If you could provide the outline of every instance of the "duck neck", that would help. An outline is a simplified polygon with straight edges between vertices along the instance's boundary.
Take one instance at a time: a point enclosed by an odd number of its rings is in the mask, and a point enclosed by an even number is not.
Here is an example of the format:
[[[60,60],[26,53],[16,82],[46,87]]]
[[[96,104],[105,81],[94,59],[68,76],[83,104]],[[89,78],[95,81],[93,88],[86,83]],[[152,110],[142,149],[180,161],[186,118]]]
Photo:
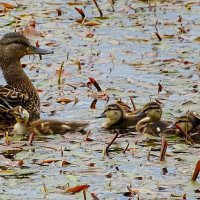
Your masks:
[[[145,117],[145,118],[139,121],[136,126],[136,130],[142,133],[144,132],[146,127],[151,121],[152,120],[148,117]]]
[[[22,68],[21,65],[20,61],[19,60],[17,61],[4,64],[0,63],[3,71],[3,75],[5,79],[7,84],[12,87],[15,88],[19,89],[23,92],[29,95],[34,97],[35,98],[39,99],[38,95],[31,81],[26,74]]]
[[[104,121],[106,122],[103,122],[102,127],[105,128],[109,128],[117,123],[116,120],[112,120],[108,118]]]

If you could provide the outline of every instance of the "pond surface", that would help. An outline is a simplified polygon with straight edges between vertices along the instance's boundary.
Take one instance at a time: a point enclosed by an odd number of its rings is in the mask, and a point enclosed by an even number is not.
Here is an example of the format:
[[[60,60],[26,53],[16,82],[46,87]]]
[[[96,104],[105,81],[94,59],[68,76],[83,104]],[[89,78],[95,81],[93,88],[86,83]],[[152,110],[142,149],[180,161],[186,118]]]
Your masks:
[[[200,178],[195,182],[191,181],[192,173],[200,154],[199,145],[191,146],[180,139],[170,139],[165,162],[159,162],[160,138],[152,138],[152,142],[145,142],[148,136],[135,133],[131,136],[125,135],[117,139],[109,156],[104,155],[106,145],[113,139],[114,135],[107,131],[101,129],[102,120],[95,119],[104,109],[106,102],[102,100],[97,101],[96,109],[89,108],[93,100],[91,94],[97,91],[94,87],[90,88],[86,87],[89,77],[93,77],[110,97],[109,104],[119,98],[130,105],[129,96],[133,96],[137,109],[151,100],[159,99],[163,104],[163,119],[172,120],[189,110],[200,112],[200,65],[199,61],[200,47],[200,14],[200,3],[196,0],[189,2],[185,0],[176,1],[170,0],[153,2],[132,0],[118,1],[99,0],[98,4],[102,11],[104,18],[99,18],[99,13],[93,1],[71,1],[53,0],[36,1],[25,0],[10,2],[14,7],[0,13],[0,34],[23,30],[26,36],[30,38],[33,44],[38,41],[40,46],[54,51],[53,55],[43,56],[42,60],[37,57],[24,57],[21,63],[26,64],[25,70],[38,90],[41,101],[41,117],[63,120],[85,120],[91,122],[87,130],[91,130],[92,141],[85,141],[86,136],[79,133],[67,133],[63,137],[59,135],[40,137],[30,146],[25,145],[26,142],[13,141],[9,146],[4,146],[4,138],[1,139],[1,169],[7,171],[0,171],[0,199],[83,199],[82,192],[73,195],[65,192],[66,188],[86,184],[90,186],[86,193],[87,199],[93,199],[91,193],[95,194],[99,199],[130,199],[123,194],[128,191],[127,186],[133,189],[136,195],[131,199],[181,199],[185,194],[188,199],[198,199],[200,195]],[[76,21],[81,18],[75,7],[82,9],[90,22],[90,27]],[[72,102],[68,104],[56,103],[59,98],[78,99],[78,103]],[[64,63],[64,71],[61,77],[61,85],[58,85],[58,72],[63,61]],[[17,167],[13,163],[22,159],[24,163],[22,168]],[[163,87],[163,91],[158,94],[158,85],[159,81]],[[43,160],[54,160],[58,162],[41,164]],[[125,154],[121,153],[129,142],[129,147]],[[0,78],[0,84],[5,84],[1,73]],[[162,38],[160,42],[155,32]],[[63,166],[63,161],[71,163]],[[35,27],[30,25],[35,21]],[[61,149],[64,150],[61,156]]]

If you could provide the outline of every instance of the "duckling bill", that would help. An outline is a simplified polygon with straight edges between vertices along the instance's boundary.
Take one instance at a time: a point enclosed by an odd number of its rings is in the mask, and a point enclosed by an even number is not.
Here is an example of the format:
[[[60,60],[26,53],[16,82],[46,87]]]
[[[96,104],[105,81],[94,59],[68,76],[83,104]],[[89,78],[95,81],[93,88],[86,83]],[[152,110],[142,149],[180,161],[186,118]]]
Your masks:
[[[24,109],[20,106],[18,106],[13,109],[13,115],[14,115],[17,122],[14,126],[13,131],[14,134],[22,135],[26,135],[31,133],[40,134],[63,134],[70,131],[71,132],[80,131],[84,129],[88,124],[89,123],[83,122],[64,122],[56,120],[43,120],[41,119],[30,122],[29,121],[29,113]]]

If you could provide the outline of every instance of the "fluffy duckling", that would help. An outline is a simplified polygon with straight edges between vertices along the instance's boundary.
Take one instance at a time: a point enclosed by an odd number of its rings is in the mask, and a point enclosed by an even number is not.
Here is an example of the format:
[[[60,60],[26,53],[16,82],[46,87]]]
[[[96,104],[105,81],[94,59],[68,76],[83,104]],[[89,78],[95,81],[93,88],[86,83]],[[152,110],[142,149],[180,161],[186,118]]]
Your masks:
[[[167,128],[170,124],[170,123],[166,121],[160,120],[162,115],[162,109],[160,105],[156,102],[149,102],[144,106],[142,110],[137,116],[142,117],[142,119],[138,122],[136,126],[136,130],[142,133],[145,133],[153,135],[158,135],[161,133],[166,133],[166,129],[169,133],[173,134],[173,130],[167,130]]]
[[[41,119],[30,122],[29,121],[29,114],[27,110],[22,108],[21,106],[16,106],[13,110],[13,115],[14,115],[17,122],[14,126],[13,133],[16,134],[22,135],[26,135],[30,133],[41,134],[63,134],[70,131],[72,132],[77,131],[83,130],[88,124],[89,123],[83,122],[64,122],[56,120],[43,120]]]
[[[117,103],[113,103],[115,104],[110,104],[105,107],[104,112],[101,114],[102,115],[96,118],[106,118],[105,122],[102,123],[101,127],[107,129],[114,129],[116,128],[123,129],[135,127],[136,123],[142,118],[140,117],[134,117],[137,116],[133,113],[129,113],[125,112],[125,111],[121,105]]]
[[[175,122],[169,127],[172,127],[177,128],[176,133],[182,137],[181,130],[185,132],[190,136],[192,140],[196,142],[200,142],[200,116],[195,112],[188,112],[188,113],[175,119]]]

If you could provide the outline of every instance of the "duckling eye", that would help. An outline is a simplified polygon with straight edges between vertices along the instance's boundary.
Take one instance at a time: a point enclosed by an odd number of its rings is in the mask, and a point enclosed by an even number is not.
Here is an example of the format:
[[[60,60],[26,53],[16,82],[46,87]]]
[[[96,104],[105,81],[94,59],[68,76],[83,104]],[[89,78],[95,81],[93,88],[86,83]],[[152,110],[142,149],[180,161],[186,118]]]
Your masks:
[[[176,124],[183,123],[189,123],[191,121],[187,120],[180,120],[179,122],[178,120]]]

